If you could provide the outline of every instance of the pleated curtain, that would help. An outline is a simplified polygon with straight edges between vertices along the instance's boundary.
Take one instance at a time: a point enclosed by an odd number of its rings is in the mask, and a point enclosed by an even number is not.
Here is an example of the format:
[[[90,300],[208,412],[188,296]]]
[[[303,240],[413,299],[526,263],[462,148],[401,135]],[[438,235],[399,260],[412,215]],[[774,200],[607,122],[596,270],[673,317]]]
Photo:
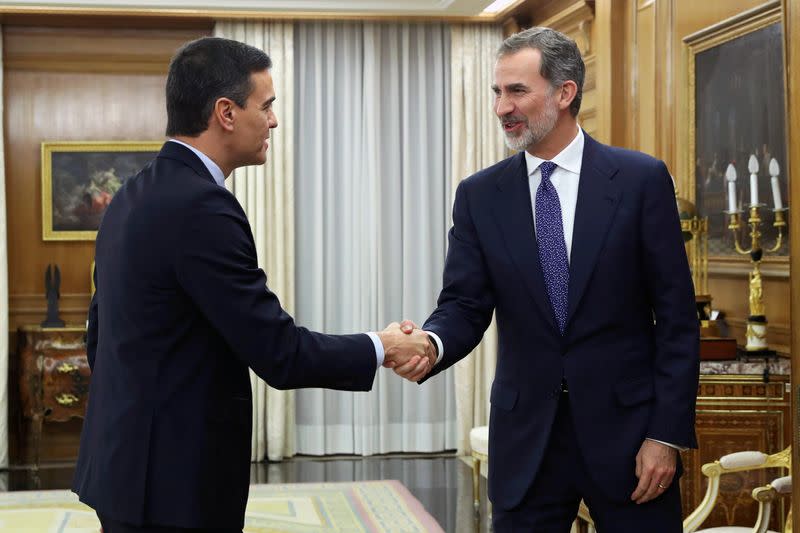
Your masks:
[[[273,61],[272,75],[276,97],[274,108],[280,125],[272,131],[266,165],[238,168],[225,184],[240,202],[249,219],[255,242],[260,267],[266,272],[270,289],[277,294],[283,307],[291,314],[295,306],[294,164],[294,40],[292,23],[236,20],[232,21],[217,21],[213,35],[243,42],[265,51]],[[294,392],[273,389],[251,371],[251,382],[254,406],[253,414],[252,461],[278,460],[295,454],[294,432],[295,420]]]
[[[452,170],[451,177],[451,190],[455,191],[460,181],[474,173],[503,159],[506,155],[504,142],[497,118],[492,110],[493,94],[491,90],[496,51],[502,40],[501,28],[493,25],[454,25],[451,29],[451,57],[450,68],[451,88],[450,97],[452,109],[451,114],[452,148],[450,156]],[[470,454],[469,435],[471,428],[488,424],[489,414],[489,396],[497,359],[497,330],[493,320],[482,341],[472,354],[455,365],[455,389],[457,428],[457,449],[460,454]]]
[[[9,326],[9,304],[7,238],[7,217],[5,195],[4,134],[3,129],[4,121],[0,121],[0,468],[6,468],[9,464],[8,413],[8,384],[9,340],[8,336]],[[0,117],[4,116],[3,107],[3,77],[2,59],[3,55],[2,44],[2,32],[0,26]]]

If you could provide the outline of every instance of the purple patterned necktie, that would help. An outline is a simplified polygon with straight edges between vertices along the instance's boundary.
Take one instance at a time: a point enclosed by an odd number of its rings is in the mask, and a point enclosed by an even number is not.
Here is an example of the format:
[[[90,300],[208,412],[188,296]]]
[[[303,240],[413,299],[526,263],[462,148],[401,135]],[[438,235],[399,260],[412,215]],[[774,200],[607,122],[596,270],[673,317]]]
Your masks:
[[[558,194],[550,180],[551,174],[558,165],[549,161],[543,161],[539,167],[541,174],[541,183],[537,190],[535,200],[535,212],[536,230],[540,262],[548,295],[555,315],[560,332],[564,333],[567,318],[568,302],[569,265],[563,227],[562,214]]]

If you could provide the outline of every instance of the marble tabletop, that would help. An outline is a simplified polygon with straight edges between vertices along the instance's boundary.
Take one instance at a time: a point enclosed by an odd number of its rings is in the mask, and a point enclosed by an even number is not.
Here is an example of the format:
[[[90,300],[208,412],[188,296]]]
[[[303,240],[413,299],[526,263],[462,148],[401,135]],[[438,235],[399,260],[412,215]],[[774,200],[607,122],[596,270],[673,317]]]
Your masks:
[[[771,358],[766,362],[764,358],[747,360],[741,359],[717,361],[700,361],[700,375],[717,375],[730,374],[737,375],[758,375],[764,372],[765,364],[769,365],[769,373],[773,375],[791,375],[791,360],[783,357]]]

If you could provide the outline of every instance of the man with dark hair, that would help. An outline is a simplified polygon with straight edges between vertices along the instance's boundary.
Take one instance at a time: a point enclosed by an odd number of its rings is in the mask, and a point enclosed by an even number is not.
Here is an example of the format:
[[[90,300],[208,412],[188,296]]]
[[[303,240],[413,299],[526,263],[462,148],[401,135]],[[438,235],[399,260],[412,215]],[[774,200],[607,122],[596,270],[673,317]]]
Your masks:
[[[73,490],[98,513],[104,532],[242,531],[249,483],[252,402],[248,366],[274,388],[322,387],[358,391],[370,390],[377,367],[383,363],[409,371],[426,367],[430,346],[423,332],[410,339],[394,323],[383,332],[335,336],[312,332],[296,325],[266,285],[245,213],[233,195],[224,188],[224,179],[237,167],[264,163],[270,131],[278,125],[272,106],[275,97],[268,56],[256,48],[227,39],[205,38],[184,45],[171,61],[167,83],[168,140],[154,161],[122,186],[107,209],[96,239],[95,293],[89,311],[87,346],[92,378]]]
[[[672,181],[664,163],[644,154],[601,145],[577,125],[585,68],[576,44],[565,35],[547,28],[532,28],[508,38],[499,49],[495,70],[495,109],[510,148],[521,152],[462,181],[456,193],[443,286],[436,309],[424,325],[439,353],[430,376],[443,370],[473,351],[496,312],[499,337],[497,369],[490,397],[489,488],[495,532],[567,533],[584,498],[600,533],[678,533],[682,530],[680,494],[676,473],[681,473],[677,449],[696,446],[694,420],[699,368],[699,331],[692,284],[680,228]],[[401,368],[397,373],[415,381],[427,372]]]

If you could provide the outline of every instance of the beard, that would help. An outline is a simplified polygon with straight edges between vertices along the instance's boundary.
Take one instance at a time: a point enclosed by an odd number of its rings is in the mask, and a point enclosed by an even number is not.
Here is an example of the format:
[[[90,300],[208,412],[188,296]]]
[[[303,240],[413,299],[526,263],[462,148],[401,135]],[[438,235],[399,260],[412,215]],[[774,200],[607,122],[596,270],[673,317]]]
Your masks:
[[[505,141],[508,148],[517,151],[522,151],[533,145],[538,144],[555,127],[558,117],[558,109],[556,104],[547,100],[539,116],[532,123],[526,116],[506,116],[501,119],[501,125],[510,122],[523,122],[524,126],[523,130],[520,134],[516,134],[509,132],[505,132]]]

